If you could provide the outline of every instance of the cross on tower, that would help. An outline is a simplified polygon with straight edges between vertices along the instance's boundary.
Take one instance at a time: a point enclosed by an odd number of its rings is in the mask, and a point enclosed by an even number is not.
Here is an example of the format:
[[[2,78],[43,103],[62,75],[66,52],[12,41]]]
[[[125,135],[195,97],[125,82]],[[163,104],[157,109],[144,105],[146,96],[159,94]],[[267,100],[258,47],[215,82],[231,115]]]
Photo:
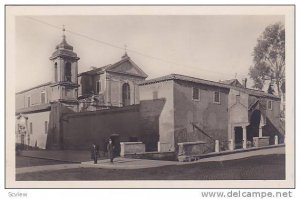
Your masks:
[[[65,25],[62,25],[63,28],[62,29],[64,35],[66,30],[65,29]]]
[[[64,42],[66,37],[65,34],[65,30],[66,32],[65,25],[62,25],[62,29],[63,33],[62,38],[63,36],[63,40]]]
[[[125,54],[127,54],[127,44],[124,45]]]
[[[123,56],[122,55],[122,59],[128,58],[127,51],[127,45],[125,43],[124,48],[125,52]]]

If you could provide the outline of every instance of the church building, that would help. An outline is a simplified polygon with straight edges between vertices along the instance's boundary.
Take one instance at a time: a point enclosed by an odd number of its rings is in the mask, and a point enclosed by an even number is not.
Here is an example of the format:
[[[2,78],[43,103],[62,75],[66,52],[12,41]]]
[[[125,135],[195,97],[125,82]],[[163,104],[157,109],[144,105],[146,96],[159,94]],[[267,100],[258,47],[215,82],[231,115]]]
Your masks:
[[[110,135],[114,135],[122,142],[138,141],[144,143],[146,151],[169,152],[177,152],[179,143],[201,141],[209,145],[218,140],[223,150],[231,150],[252,147],[257,139],[267,140],[268,144],[273,144],[276,135],[283,143],[284,135],[284,127],[280,122],[280,98],[271,94],[247,88],[246,81],[241,84],[237,79],[217,82],[176,74],[146,80],[147,74],[125,53],[118,62],[100,67],[93,67],[88,71],[78,74],[78,63],[79,59],[72,46],[67,43],[65,33],[63,35],[61,43],[57,45],[50,59],[52,63],[52,81],[16,93],[16,141],[17,145],[43,149],[88,149],[93,142],[99,143],[102,148]]]
[[[99,110],[104,109],[115,107],[121,107],[135,104],[139,104],[139,89],[138,84],[146,79],[147,75],[137,66],[125,52],[121,60],[113,64],[107,65],[102,67],[96,68],[92,70],[84,72],[78,75],[80,85],[78,98],[80,103],[79,111],[95,110]]]
[[[61,141],[59,116],[62,109],[66,109],[70,112],[78,112],[78,87],[79,87],[77,74],[78,72],[78,60],[80,59],[74,51],[72,46],[67,43],[65,33],[63,36],[61,43],[56,46],[55,50],[49,59],[52,63],[52,81],[16,93],[16,102],[17,126],[16,130],[17,138],[16,142],[22,144],[33,147],[43,148],[41,149],[50,148],[55,148],[59,147]],[[20,129],[24,129],[21,133]]]

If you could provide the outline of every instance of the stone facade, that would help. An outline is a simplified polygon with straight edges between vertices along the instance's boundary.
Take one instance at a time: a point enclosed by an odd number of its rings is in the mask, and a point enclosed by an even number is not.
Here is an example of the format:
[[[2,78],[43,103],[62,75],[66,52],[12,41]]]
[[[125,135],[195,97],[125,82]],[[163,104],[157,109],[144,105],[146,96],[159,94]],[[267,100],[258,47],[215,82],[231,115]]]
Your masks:
[[[215,151],[214,144],[217,139],[221,150],[240,148],[246,148],[253,145],[254,141],[265,136],[270,138],[269,144],[274,143],[277,135],[280,144],[284,139],[284,129],[280,122],[280,99],[273,95],[251,89],[245,88],[237,79],[219,82],[215,82],[177,74],[173,74],[146,81],[147,75],[131,59],[126,52],[121,60],[115,63],[78,74],[78,56],[67,42],[64,34],[62,42],[56,46],[54,53],[50,57],[52,64],[52,81],[20,92],[16,93],[16,132],[17,142],[44,149],[88,149],[92,143],[97,142],[105,151],[105,143],[110,135],[118,135],[119,142],[140,141],[145,144],[145,151],[172,152],[179,152],[179,143],[202,142],[201,147],[205,145],[205,152]]]
[[[79,89],[80,108],[79,106],[80,111],[96,110],[114,107],[121,107],[135,104],[139,104],[139,94],[138,83],[144,81],[147,76],[130,58],[126,53],[121,60],[111,65],[106,66],[98,68],[79,74],[80,90]]]
[[[63,35],[62,42],[56,46],[54,53],[51,55],[50,60],[52,61],[53,65],[52,81],[26,90],[16,93],[16,122],[18,125],[21,114],[26,120],[25,125],[26,128],[21,131],[18,129],[16,132],[16,137],[21,137],[20,143],[33,147],[44,149],[49,148],[55,148],[59,149],[62,148],[62,142],[60,128],[61,118],[62,112],[78,112],[78,86],[77,79],[78,63],[79,58],[75,52],[73,52],[73,47],[67,43],[65,35]]]
[[[155,84],[141,84],[139,94],[140,92],[140,100],[151,100],[164,99],[165,103],[161,112],[158,118],[159,124],[158,128],[159,130],[159,134],[158,151],[161,152],[175,151],[174,131],[175,133],[174,114],[174,82],[170,81],[165,81]]]
[[[166,100],[165,105],[159,118],[159,148],[161,152],[172,151],[178,151],[176,143],[202,141],[206,143],[207,152],[213,152],[215,141],[219,139],[220,150],[224,150],[238,148],[246,148],[253,145],[253,138],[256,137],[270,136],[271,141],[275,136],[284,137],[284,133],[280,127],[280,99],[276,96],[252,89],[245,88],[236,79],[234,85],[229,80],[229,84],[222,82],[214,82],[181,75],[174,74],[146,81],[140,84],[140,99],[151,99],[162,98]]]

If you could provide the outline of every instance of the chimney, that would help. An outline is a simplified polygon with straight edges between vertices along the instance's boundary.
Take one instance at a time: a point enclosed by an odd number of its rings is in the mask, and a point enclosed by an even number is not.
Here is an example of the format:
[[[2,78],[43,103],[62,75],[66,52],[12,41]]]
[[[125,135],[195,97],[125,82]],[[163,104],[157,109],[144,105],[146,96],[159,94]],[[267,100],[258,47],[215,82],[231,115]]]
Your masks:
[[[242,81],[243,86],[246,88],[247,88],[247,78],[243,78]]]

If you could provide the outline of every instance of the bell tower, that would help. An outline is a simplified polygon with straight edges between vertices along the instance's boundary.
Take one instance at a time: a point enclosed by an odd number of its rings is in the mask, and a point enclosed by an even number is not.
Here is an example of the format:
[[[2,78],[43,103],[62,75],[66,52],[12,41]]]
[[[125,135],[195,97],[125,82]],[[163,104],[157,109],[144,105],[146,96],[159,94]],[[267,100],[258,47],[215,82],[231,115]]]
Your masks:
[[[65,32],[65,28],[63,26],[63,34],[61,43],[57,45],[54,52],[50,58],[53,64],[52,67],[53,67],[52,90],[51,101],[52,103],[59,102],[66,106],[66,107],[70,108],[74,111],[78,111],[78,102],[77,98],[78,94],[78,81],[77,77],[78,73],[78,60],[80,59],[74,51],[72,46],[67,43],[66,38]]]

